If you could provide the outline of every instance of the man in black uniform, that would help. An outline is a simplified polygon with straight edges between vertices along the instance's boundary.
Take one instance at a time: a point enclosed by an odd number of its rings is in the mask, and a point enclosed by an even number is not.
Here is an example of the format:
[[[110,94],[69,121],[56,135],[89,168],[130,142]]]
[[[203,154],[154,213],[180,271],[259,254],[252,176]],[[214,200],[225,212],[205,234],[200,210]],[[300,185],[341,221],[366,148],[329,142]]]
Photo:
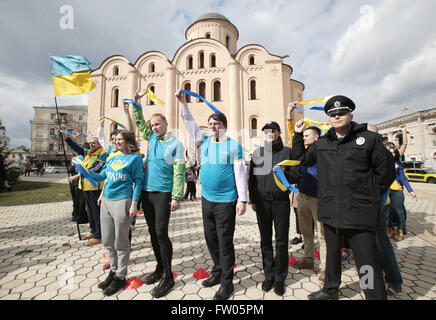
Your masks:
[[[364,291],[366,299],[383,299],[387,298],[375,240],[375,236],[378,225],[381,197],[395,179],[394,160],[383,145],[381,138],[376,133],[368,131],[366,124],[358,124],[352,121],[353,117],[351,113],[355,108],[353,101],[344,96],[334,96],[326,102],[324,109],[329,117],[332,128],[309,149],[305,151],[302,132],[304,128],[304,121],[296,122],[295,135],[293,141],[293,152],[294,158],[301,159],[303,164],[309,165],[316,162],[318,170],[318,205],[319,219],[324,225],[324,229],[327,249],[326,270],[324,287],[320,291],[309,294],[308,299],[315,300],[338,299],[338,292],[341,280],[341,251],[343,240],[348,241],[353,252],[359,274],[361,287]]]
[[[265,280],[262,285],[263,291],[269,291],[274,284],[274,290],[276,294],[282,296],[284,293],[284,282],[288,273],[288,247],[290,207],[289,190],[283,191],[276,185],[273,173],[273,166],[283,161],[291,158],[291,149],[284,146],[280,134],[281,133],[280,126],[275,122],[268,122],[262,129],[265,134],[265,146],[257,149],[253,153],[250,165],[249,178],[249,192],[252,209],[256,212],[261,238],[261,247]],[[284,171],[286,177],[289,183],[296,183],[302,178],[298,167],[288,167]],[[273,258],[272,229],[274,223],[276,246],[276,252],[275,261]]]

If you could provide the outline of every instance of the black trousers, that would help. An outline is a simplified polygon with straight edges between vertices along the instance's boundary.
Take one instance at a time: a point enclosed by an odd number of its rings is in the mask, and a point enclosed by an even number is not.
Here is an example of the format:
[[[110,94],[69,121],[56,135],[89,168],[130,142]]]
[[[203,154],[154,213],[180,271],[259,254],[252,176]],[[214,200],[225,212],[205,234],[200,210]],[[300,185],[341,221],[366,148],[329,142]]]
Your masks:
[[[327,251],[326,265],[325,282],[323,290],[328,291],[335,291],[339,289],[341,281],[342,266],[341,257],[341,249],[344,241],[348,241],[353,253],[359,275],[361,288],[363,289],[365,296],[367,300],[387,300],[386,290],[376,244],[376,235],[375,231],[371,231],[351,229],[337,229],[328,225],[324,224],[324,229]]]
[[[101,239],[101,235],[100,212],[100,206],[98,206],[97,202],[102,190],[94,190],[92,191],[85,191],[83,192],[85,200],[86,205],[86,209],[90,225],[91,233],[93,233],[95,239]]]
[[[233,239],[235,229],[236,209],[236,202],[226,203],[221,203],[211,202],[202,197],[202,207],[203,223],[206,242],[208,249],[213,261],[214,265],[212,269],[212,276],[221,276],[221,286],[228,286],[232,284],[234,272],[233,270],[235,262],[235,255]]]
[[[172,244],[168,235],[169,221],[171,213],[171,192],[153,192],[143,191],[143,208],[144,214],[149,230],[153,250],[157,263],[156,270],[163,272],[164,276],[172,277],[171,265],[173,250]]]
[[[290,212],[290,200],[280,201],[257,200],[256,205],[256,213],[261,239],[261,246],[263,265],[266,280],[274,280],[280,282],[285,281],[288,273],[288,262],[289,258],[288,249],[289,234]],[[273,249],[272,238],[273,226],[274,225],[276,250],[275,261],[273,257],[274,255]]]
[[[187,199],[189,195],[191,201],[193,197],[196,197],[196,185],[194,181],[187,181],[187,187],[184,195],[184,199]]]

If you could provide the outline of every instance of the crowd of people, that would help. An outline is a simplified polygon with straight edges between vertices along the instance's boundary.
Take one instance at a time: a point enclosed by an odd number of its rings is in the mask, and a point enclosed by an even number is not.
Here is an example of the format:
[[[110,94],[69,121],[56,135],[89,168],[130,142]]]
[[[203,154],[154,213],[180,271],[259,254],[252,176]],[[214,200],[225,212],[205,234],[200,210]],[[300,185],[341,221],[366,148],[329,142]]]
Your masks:
[[[356,107],[352,100],[344,96],[334,96],[326,102],[324,109],[332,128],[325,133],[315,126],[306,127],[303,120],[295,121],[293,104],[288,107],[287,130],[291,142],[287,147],[282,140],[282,130],[277,122],[272,121],[263,125],[264,145],[254,150],[247,170],[242,146],[227,135],[227,117],[222,113],[212,113],[208,119],[208,133],[200,128],[189,109],[184,93],[177,91],[175,95],[181,106],[181,118],[191,139],[201,152],[199,163],[190,158],[186,163],[183,144],[170,132],[165,115],[155,113],[148,122],[144,119],[140,100],[146,94],[138,91],[131,102],[136,125],[148,146],[147,154],[141,156],[134,133],[117,129],[110,133],[110,144],[105,139],[102,118],[98,137],[89,138],[89,148],[81,147],[63,133],[65,141],[78,155],[88,175],[80,171],[68,179],[71,184],[76,181],[78,193],[82,192],[81,211],[85,207],[91,231],[84,239],[88,239],[87,245],[103,244],[108,251],[110,266],[109,275],[98,286],[108,297],[126,286],[131,239],[131,231],[138,209],[142,207],[156,261],[155,271],[145,277],[145,284],[158,283],[150,294],[157,298],[165,296],[171,291],[175,284],[172,268],[173,247],[169,232],[170,215],[179,209],[181,201],[197,200],[196,181],[201,180],[201,207],[205,240],[213,264],[209,277],[201,283],[206,287],[220,285],[213,300],[228,300],[234,292],[233,280],[235,260],[234,235],[237,216],[245,214],[248,204],[256,214],[259,230],[264,279],[261,289],[267,292],[273,288],[276,295],[283,296],[286,290],[285,281],[288,275],[290,214],[292,206],[297,220],[297,237],[291,240],[291,244],[303,242],[304,257],[294,264],[295,268],[316,270],[314,253],[317,238],[320,262],[318,279],[323,285],[322,290],[309,294],[308,299],[315,300],[338,299],[344,248],[353,254],[361,280],[370,271],[373,276],[370,284],[360,285],[367,299],[385,299],[389,296],[401,292],[402,280],[390,238],[401,241],[406,233],[406,211],[404,207],[403,185],[413,198],[417,198],[406,179],[399,161],[400,153],[393,144],[383,142],[374,126],[353,122],[353,112]],[[296,187],[284,187],[278,183],[276,173],[282,171],[288,183]],[[273,233],[275,237],[275,251],[273,247]],[[125,101],[125,111],[130,107]]]

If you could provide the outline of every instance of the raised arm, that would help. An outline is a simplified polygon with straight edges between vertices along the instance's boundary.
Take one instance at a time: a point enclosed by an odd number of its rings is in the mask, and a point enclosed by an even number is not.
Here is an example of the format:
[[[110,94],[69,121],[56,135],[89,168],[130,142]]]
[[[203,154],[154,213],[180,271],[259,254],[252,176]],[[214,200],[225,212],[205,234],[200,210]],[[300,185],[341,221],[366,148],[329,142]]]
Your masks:
[[[135,93],[135,97],[134,99],[137,105],[139,106],[133,106],[134,114],[136,125],[140,131],[144,139],[148,141],[151,135],[152,131],[150,127],[146,121],[144,119],[142,111],[142,107],[139,103],[140,98],[142,98],[145,94],[145,92],[142,93],[141,94],[139,90]]]
[[[98,139],[100,144],[106,152],[108,152],[109,146],[109,145],[105,136],[104,131],[104,117],[101,117],[100,120],[100,125],[98,129]]]
[[[407,130],[405,125],[400,126],[400,127],[402,131],[403,142],[399,149],[399,152],[400,156],[403,156],[407,147],[408,141],[407,134]]]
[[[67,135],[63,133],[62,134],[62,135],[65,141],[76,153],[85,157],[86,150],[73,141],[71,138],[67,137]]]
[[[304,144],[303,135],[303,131],[305,126],[304,119],[298,121],[295,125],[295,133],[292,144],[292,158],[295,160],[300,160],[302,165],[306,165],[310,166],[316,163],[316,143],[311,146],[310,148],[306,149]]]
[[[288,106],[287,122],[286,120],[286,122],[288,135],[290,139],[288,145],[292,146],[292,142],[295,132],[295,127],[294,108],[291,102]]]
[[[202,142],[205,132],[199,128],[199,127],[196,123],[191,112],[190,111],[184,95],[181,91],[177,91],[175,95],[178,100],[182,105],[182,109],[181,116],[189,135],[190,135],[191,139],[193,139],[196,145],[200,144]]]

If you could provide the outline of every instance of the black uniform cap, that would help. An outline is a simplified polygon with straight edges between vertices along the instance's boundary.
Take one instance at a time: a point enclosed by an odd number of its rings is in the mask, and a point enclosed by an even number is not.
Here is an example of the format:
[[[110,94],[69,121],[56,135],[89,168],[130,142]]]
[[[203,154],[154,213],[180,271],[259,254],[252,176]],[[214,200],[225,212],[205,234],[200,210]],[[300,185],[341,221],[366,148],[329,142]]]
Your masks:
[[[334,96],[327,101],[324,107],[324,110],[326,114],[330,115],[334,115],[340,113],[347,112],[351,112],[355,109],[355,105],[353,101],[347,97],[339,95],[335,96]]]
[[[275,129],[279,131],[281,131],[280,127],[278,123],[273,121],[271,121],[267,123],[263,126],[262,131],[263,131],[268,128],[271,129]]]

